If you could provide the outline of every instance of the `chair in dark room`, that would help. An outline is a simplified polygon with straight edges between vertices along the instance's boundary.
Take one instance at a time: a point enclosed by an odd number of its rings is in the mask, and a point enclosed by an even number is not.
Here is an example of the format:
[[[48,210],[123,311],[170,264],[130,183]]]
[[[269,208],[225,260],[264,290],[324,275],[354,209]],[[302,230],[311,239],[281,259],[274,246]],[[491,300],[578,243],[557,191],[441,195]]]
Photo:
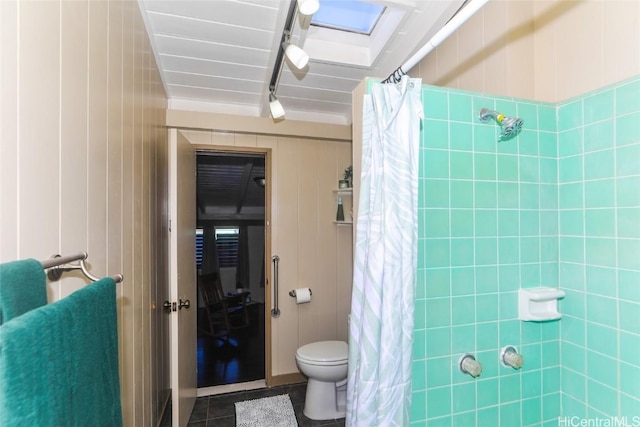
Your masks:
[[[203,301],[207,320],[208,328],[207,334],[221,339],[226,340],[231,331],[246,328],[250,325],[250,319],[247,302],[250,292],[246,291],[237,294],[225,295],[221,282],[219,274],[215,272],[213,273],[205,274],[198,277],[198,285]]]

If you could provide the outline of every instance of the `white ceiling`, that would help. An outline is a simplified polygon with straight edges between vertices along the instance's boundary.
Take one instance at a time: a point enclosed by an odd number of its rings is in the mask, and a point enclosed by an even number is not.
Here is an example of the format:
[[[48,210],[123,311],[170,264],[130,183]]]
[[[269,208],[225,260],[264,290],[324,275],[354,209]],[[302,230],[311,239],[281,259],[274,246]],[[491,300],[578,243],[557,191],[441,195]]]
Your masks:
[[[290,4],[289,0],[138,0],[167,94],[170,108],[262,117],[269,117],[268,90]],[[286,119],[342,124],[351,124],[351,92],[364,77],[385,78],[428,41],[463,4],[465,0],[387,0],[374,2],[388,6],[389,13],[380,22],[370,37],[309,27],[309,19],[298,15],[293,27],[292,41],[307,51],[311,58],[304,70],[298,71],[285,60],[276,93],[286,112]]]

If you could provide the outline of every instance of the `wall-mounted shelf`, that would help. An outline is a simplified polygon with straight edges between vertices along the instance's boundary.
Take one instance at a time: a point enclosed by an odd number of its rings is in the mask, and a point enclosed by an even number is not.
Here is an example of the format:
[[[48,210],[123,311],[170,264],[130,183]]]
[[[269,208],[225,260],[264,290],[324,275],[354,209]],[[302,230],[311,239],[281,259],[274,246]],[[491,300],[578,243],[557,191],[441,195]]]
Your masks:
[[[353,195],[353,188],[351,187],[349,188],[342,188],[334,189],[332,190],[335,195],[336,199],[341,199],[341,196],[345,196],[350,197]],[[335,220],[332,222],[338,226],[352,226],[353,222],[352,220],[347,220],[345,219],[344,221],[339,221]],[[351,206],[351,202],[347,205]],[[345,214],[347,213],[346,211]],[[346,214],[345,217],[347,216]]]
[[[519,298],[518,306],[519,310],[519,319],[525,321],[543,321],[556,320],[561,318],[562,314],[558,312],[558,299],[565,297],[565,291],[552,287],[538,287],[536,288],[527,288],[518,290]]]

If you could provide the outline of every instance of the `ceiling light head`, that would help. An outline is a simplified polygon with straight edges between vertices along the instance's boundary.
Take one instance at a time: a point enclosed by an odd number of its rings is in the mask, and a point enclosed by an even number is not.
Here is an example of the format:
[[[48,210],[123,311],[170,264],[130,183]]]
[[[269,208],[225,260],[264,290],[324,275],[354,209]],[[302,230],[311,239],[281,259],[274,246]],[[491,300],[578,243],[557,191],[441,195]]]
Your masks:
[[[285,42],[283,46],[286,56],[297,69],[303,69],[308,63],[309,59],[309,55],[303,50],[297,46],[291,43]]]
[[[273,92],[270,92],[269,97],[269,104],[271,115],[274,120],[277,119],[283,118],[285,116],[285,112],[280,102],[277,98]]]
[[[303,15],[307,16],[312,15],[319,9],[319,0],[298,0],[298,12]]]

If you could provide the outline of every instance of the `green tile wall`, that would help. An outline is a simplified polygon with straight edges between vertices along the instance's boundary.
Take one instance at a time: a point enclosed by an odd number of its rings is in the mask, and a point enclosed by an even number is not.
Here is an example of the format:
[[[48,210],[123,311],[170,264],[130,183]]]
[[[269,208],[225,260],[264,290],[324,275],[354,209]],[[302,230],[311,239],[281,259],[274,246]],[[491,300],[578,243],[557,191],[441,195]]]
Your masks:
[[[423,86],[424,117],[420,161],[419,242],[411,424],[418,426],[558,426],[558,417],[603,418],[626,416],[629,423],[640,417],[640,76],[557,105],[495,97],[428,86]],[[517,289],[538,286],[560,286],[567,294],[559,306],[565,315],[560,322],[536,323],[517,321]],[[480,123],[476,117],[483,106],[526,119],[523,131],[515,140],[497,143],[498,125]],[[507,344],[517,346],[526,359],[521,371],[504,368],[498,361],[500,349]],[[483,374],[476,380],[458,371],[458,359],[469,351],[483,364]]]
[[[565,316],[561,321],[561,407],[563,416],[590,419],[626,416],[630,426],[640,415],[640,78],[635,78],[562,103],[558,105],[559,167],[560,204],[559,209],[559,282],[568,294],[560,304]]]
[[[522,287],[558,286],[558,179],[556,105],[483,96],[474,93],[423,86],[424,113],[420,163],[419,239],[418,282],[414,344],[412,425],[447,426],[540,426],[546,421],[556,421],[560,413],[560,331],[558,322],[543,324],[517,321],[517,290]],[[494,122],[483,124],[476,118],[482,106],[525,118],[524,130],[516,140],[497,143],[499,128]],[[525,368],[518,372],[499,363],[500,348],[507,345],[516,346],[525,357]],[[466,352],[473,354],[483,365],[483,374],[475,379],[458,371],[458,360]]]

